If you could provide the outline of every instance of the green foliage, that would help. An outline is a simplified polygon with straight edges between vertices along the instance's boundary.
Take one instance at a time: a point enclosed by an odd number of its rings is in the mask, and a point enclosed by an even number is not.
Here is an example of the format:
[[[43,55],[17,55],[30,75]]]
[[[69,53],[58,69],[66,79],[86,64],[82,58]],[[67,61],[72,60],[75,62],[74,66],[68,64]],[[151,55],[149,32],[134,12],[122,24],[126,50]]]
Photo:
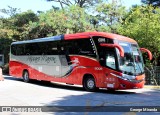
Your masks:
[[[7,18],[0,18],[0,53],[6,54],[5,55],[5,59],[8,59],[9,47],[10,43],[13,41],[26,40],[30,39],[39,38],[56,35],[70,33],[74,33],[81,32],[90,31],[94,30],[93,26],[90,22],[90,17],[85,11],[83,8],[76,6],[69,6],[71,7],[66,7],[66,9],[65,10],[55,9],[55,8],[50,10],[46,12],[40,12],[37,16],[34,12],[29,10],[30,11],[19,13],[15,13],[9,17]]]
[[[37,22],[38,20],[38,16],[34,13],[32,11],[28,11],[26,12],[25,12],[17,14],[14,15],[9,17],[10,18],[0,18],[0,22],[1,24],[0,28],[1,32],[0,34],[0,38],[9,38],[13,40],[13,41],[20,40],[28,39],[27,37],[29,36],[27,35],[26,34],[28,30],[28,26],[30,21],[33,22]]]
[[[65,11],[66,13],[65,12],[66,16],[66,26],[68,27],[66,27],[69,31],[69,33],[73,33],[80,32],[91,31],[95,29],[93,27],[90,23],[90,16],[86,13],[84,9],[76,6],[73,6],[69,8]]]
[[[8,6],[8,9],[0,9],[0,13],[1,12],[10,16],[12,16],[18,13],[19,11],[20,13],[20,9],[11,7],[12,6]]]
[[[106,31],[114,33],[118,32],[117,31],[117,27],[118,29],[121,23],[122,23],[122,19],[123,17],[126,12],[125,7],[122,6],[122,5],[115,2],[113,2],[109,4],[105,3],[102,3],[97,6],[96,10],[98,14],[97,13],[97,17],[99,21],[99,22],[97,30],[100,31]]]
[[[49,1],[58,2],[60,4],[62,9],[64,9],[64,6],[73,6],[74,5],[82,8],[86,8],[92,6],[101,2],[103,1],[101,0],[45,0],[49,2],[51,2]]]
[[[46,12],[40,12],[36,15],[33,11],[29,11],[18,13],[18,10],[11,7],[0,12],[7,13],[11,17],[6,18],[0,18],[0,53],[5,53],[5,56],[7,56],[9,52],[8,46],[10,45],[11,41],[25,40],[57,35],[62,34],[75,33],[79,32],[94,31],[96,30],[99,31],[117,33],[130,37],[134,39],[139,43],[140,47],[144,47],[147,48],[153,52],[155,61],[157,62],[160,51],[160,40],[159,36],[160,32],[160,9],[150,6],[151,5],[145,6],[140,6],[132,7],[128,12],[123,5],[113,2],[108,4],[104,2],[99,3],[101,4],[96,4],[92,12],[86,12],[86,8],[84,3],[84,8],[77,5],[73,5],[69,4],[67,8],[61,9],[54,7]],[[95,2],[85,0],[87,6]]]
[[[10,45],[12,41],[11,39],[4,38],[0,38],[0,54],[4,54],[5,58],[5,63],[9,61],[9,55]]]
[[[159,25],[160,17],[160,9],[156,8],[156,10],[154,7],[150,6],[141,6],[131,9],[131,10],[128,16],[125,20],[123,26],[120,27],[118,31],[118,32],[122,34],[130,37],[135,39],[139,44],[142,48],[143,47],[147,48],[153,52],[155,60],[155,62],[159,55],[160,45],[160,40],[159,36],[160,32],[160,23]]]
[[[10,19],[0,18],[0,38],[5,38],[12,39],[15,34],[16,36],[16,33],[18,32],[14,31],[12,21]]]
[[[28,35],[34,35],[29,38],[32,38],[43,37],[56,35],[70,33],[82,32],[86,31],[93,30],[93,28],[91,24],[89,23],[88,19],[90,18],[88,14],[86,13],[85,13],[84,9],[76,6],[72,6],[68,8],[67,7],[65,11],[63,10],[57,10],[51,9],[53,10],[48,11],[45,13],[41,13],[39,16],[39,21],[37,22],[30,22],[29,24],[29,28],[27,32],[29,32]]]
[[[33,11],[29,10],[26,12],[24,12],[13,16],[10,18],[14,18],[15,19],[14,24],[14,26],[19,27],[23,27],[26,23],[27,25],[30,21],[34,22],[37,22],[38,21],[38,17],[37,16]]]

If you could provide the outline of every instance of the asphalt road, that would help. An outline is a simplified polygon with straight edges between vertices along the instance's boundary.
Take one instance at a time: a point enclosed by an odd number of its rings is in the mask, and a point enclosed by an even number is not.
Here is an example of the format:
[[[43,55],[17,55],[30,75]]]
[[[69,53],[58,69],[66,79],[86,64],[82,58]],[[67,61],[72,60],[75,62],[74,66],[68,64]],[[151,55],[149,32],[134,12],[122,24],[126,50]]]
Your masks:
[[[54,83],[51,83],[39,81],[33,81],[30,83],[26,83],[21,80],[23,79],[19,79],[8,76],[4,76],[5,80],[4,81],[0,81],[0,106],[3,107],[10,107],[10,106],[14,107],[27,106],[25,107],[34,106],[38,106],[43,107],[50,106],[55,107],[59,106],[61,107],[63,106],[72,108],[77,110],[76,111],[70,112],[69,111],[63,112],[58,112],[54,111],[50,112],[40,112],[41,110],[38,111],[38,114],[51,114],[59,115],[64,114],[68,115],[72,114],[76,115],[78,114],[82,115],[95,114],[101,115],[102,114],[106,115],[107,114],[125,115],[132,114],[132,115],[139,114],[149,115],[154,114],[160,114],[160,113],[155,111],[149,112],[141,112],[141,107],[138,109],[134,110],[132,109],[136,106],[145,106],[143,107],[152,106],[160,106],[160,90],[147,88],[130,90],[124,90],[112,92],[102,89],[96,92],[90,92],[84,91],[82,87],[76,86],[71,86]],[[17,110],[12,110],[12,112],[16,112],[14,114],[9,112],[3,112],[4,113],[3,114],[10,115],[33,114],[37,114],[31,111],[19,110],[23,112],[19,112],[20,111],[16,109]],[[104,111],[103,113],[102,111],[108,108],[101,108],[103,107],[114,107],[114,110],[113,108],[108,112]],[[88,111],[84,111],[80,112],[82,108],[78,106],[86,107],[84,108],[89,107],[89,113]],[[125,107],[130,107],[130,112],[124,111]],[[118,112],[113,112],[115,111],[120,111]],[[2,114],[3,113],[1,111],[0,114]]]

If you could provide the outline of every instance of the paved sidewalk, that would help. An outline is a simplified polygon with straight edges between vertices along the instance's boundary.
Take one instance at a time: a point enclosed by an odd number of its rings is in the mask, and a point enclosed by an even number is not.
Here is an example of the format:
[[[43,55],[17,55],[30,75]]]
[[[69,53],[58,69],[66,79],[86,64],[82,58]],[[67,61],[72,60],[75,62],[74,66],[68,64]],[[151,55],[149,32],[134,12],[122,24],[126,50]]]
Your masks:
[[[160,90],[160,86],[149,85],[145,85],[144,88],[149,89],[156,89]]]

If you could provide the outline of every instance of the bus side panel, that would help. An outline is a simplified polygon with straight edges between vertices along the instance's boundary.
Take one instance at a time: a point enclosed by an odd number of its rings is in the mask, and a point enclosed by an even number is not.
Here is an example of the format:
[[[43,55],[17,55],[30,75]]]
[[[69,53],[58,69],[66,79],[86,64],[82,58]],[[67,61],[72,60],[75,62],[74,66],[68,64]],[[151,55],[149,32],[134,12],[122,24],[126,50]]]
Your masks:
[[[34,72],[34,69],[25,64],[21,62],[15,61],[10,61],[9,65],[10,67],[9,66],[9,71],[10,73],[9,74],[14,77],[22,78],[23,75],[23,71],[26,70],[29,72],[29,78],[32,79],[36,79],[36,76],[34,75],[37,75],[37,72]]]
[[[54,76],[48,75],[44,73],[41,71],[35,69],[31,67],[30,68],[30,73],[31,79],[42,80],[46,81],[50,81],[61,82],[61,78]],[[53,71],[54,71],[54,70],[53,69]]]
[[[61,82],[61,78],[57,78],[53,76],[48,75],[42,72],[31,67],[26,64],[14,61],[10,61],[10,68],[9,66],[10,70],[9,71],[11,76],[15,77],[22,78],[23,72],[25,70],[27,70],[29,73],[29,78],[32,79],[42,80],[49,81]]]
[[[23,64],[19,62],[15,61],[10,61],[9,66],[9,73],[11,76],[18,77],[22,77]]]
[[[103,72],[103,68],[102,68],[97,60],[93,58],[86,56],[77,55],[74,55],[70,56],[70,58],[72,62],[72,64],[70,66],[74,67],[73,68],[72,72],[67,76],[63,78],[62,77],[62,82],[66,82],[68,83],[82,85],[84,75],[87,74],[91,74],[95,79],[97,87],[98,86],[103,86],[104,77],[102,76]]]
[[[30,77],[30,79],[34,79],[50,81],[61,82],[65,83],[82,85],[84,75],[89,74],[91,74],[95,79],[97,87],[105,87],[104,81],[105,77],[104,76],[104,72],[103,67],[100,66],[99,62],[95,59],[88,56],[76,55],[71,55],[69,65],[63,65],[59,66],[53,65],[48,65],[44,66],[33,64],[33,62],[31,66],[27,66],[30,64],[21,63],[27,61],[18,62],[14,61],[10,61],[10,75],[18,77],[22,77],[22,74],[24,69],[28,70]],[[62,76],[59,76],[49,75],[45,73],[49,68],[51,72],[52,71],[56,71],[58,70],[60,71]],[[70,68],[70,70],[66,73],[62,70],[66,68]],[[59,58],[61,58],[60,56]],[[63,56],[62,58],[64,58]],[[24,57],[23,59],[25,59]]]
[[[112,69],[106,68],[104,66],[104,79],[105,87],[104,88],[114,89],[118,89],[119,85],[119,81],[117,77],[114,75],[120,75],[120,72],[118,72]]]

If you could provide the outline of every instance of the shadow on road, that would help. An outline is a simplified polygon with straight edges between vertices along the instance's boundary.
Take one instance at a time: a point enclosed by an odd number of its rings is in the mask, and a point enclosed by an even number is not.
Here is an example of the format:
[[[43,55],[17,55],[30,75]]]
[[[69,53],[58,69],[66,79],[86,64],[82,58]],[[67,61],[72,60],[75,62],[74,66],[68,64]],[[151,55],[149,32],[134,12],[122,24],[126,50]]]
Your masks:
[[[28,83],[41,86],[46,87],[52,87],[56,88],[69,90],[78,91],[83,91],[88,92],[86,91],[81,87],[77,87],[73,85],[68,85],[64,83],[65,84],[61,84],[47,81],[42,81],[34,80],[30,80],[30,82]],[[133,92],[124,91],[120,91],[120,90],[115,91],[104,89],[100,89],[95,92],[93,93],[101,93],[116,94],[121,94],[119,95],[128,94],[135,94],[134,90]],[[5,79],[10,80],[24,82],[23,79],[19,78],[17,78],[9,76],[5,76]]]
[[[21,81],[22,81],[22,79],[9,76],[4,76],[4,79],[10,80]]]

